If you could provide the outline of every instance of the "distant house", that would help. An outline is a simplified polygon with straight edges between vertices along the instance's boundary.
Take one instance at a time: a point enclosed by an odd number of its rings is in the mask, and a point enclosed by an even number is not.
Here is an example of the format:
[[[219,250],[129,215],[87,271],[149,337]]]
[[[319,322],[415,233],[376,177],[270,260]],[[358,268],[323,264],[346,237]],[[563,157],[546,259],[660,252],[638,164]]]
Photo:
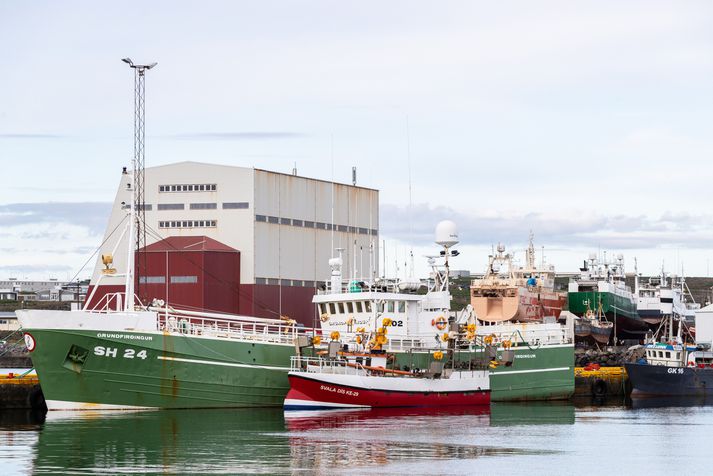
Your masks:
[[[19,323],[16,316],[14,312],[0,312],[0,331],[13,331],[19,329],[20,327]],[[0,295],[2,292],[0,290]]]
[[[0,301],[5,300],[13,301],[17,301],[18,297],[18,295],[17,291],[12,290],[8,289],[0,289]]]

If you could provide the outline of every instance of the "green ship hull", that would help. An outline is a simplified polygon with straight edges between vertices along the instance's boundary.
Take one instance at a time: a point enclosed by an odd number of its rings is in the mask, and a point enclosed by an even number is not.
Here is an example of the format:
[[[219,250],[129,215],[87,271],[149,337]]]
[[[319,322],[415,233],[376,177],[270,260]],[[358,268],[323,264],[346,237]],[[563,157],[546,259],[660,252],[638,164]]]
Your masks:
[[[568,292],[568,299],[569,311],[578,316],[584,316],[588,310],[597,314],[604,314],[609,322],[615,323],[616,337],[624,339],[639,339],[648,331],[648,324],[638,315],[636,303],[622,296],[609,292],[591,291],[587,292]],[[598,309],[601,303],[601,311]]]
[[[34,339],[35,348],[31,355],[48,407],[60,409],[65,406],[61,402],[88,404],[67,406],[91,409],[95,406],[182,408],[280,406],[288,389],[287,373],[291,356],[295,353],[295,346],[272,343],[247,342],[164,333],[114,332],[28,329]],[[104,335],[115,335],[111,339]]]
[[[244,341],[223,338],[190,336],[177,333],[124,331],[117,332],[59,329],[26,329],[35,343],[31,356],[49,409],[73,409],[150,407],[172,408],[249,407],[281,406],[289,387],[287,376],[291,356],[295,355],[295,345]],[[500,366],[491,372],[491,400],[498,401],[566,399],[574,393],[574,354],[572,344],[544,346],[537,348],[515,348],[515,360],[511,367]],[[432,358],[428,353],[396,353],[396,364],[427,368]],[[456,360],[482,359],[482,349],[471,352],[458,352]]]
[[[514,348],[514,363],[510,366],[501,365],[490,371],[491,389],[491,401],[523,401],[546,400],[561,400],[570,398],[574,392],[574,344],[563,344],[534,347],[522,346]],[[400,366],[427,368],[432,360],[430,354],[420,353],[396,353],[396,364]],[[456,361],[484,361],[484,350],[478,349],[474,352],[458,351],[455,356]],[[502,358],[502,349],[497,356]]]

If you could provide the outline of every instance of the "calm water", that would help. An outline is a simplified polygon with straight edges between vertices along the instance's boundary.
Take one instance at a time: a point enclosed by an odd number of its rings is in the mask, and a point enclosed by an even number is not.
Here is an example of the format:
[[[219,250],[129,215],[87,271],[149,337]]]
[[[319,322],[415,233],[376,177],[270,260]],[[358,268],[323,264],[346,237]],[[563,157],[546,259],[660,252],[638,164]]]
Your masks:
[[[0,412],[0,475],[21,474],[349,474],[591,474],[659,474],[686,473],[710,474],[713,430],[713,408],[700,401],[644,400],[627,405],[593,406],[587,402],[574,404],[494,404],[489,410],[461,409],[449,411],[397,410],[316,414],[261,410],[148,411],[132,413],[50,414],[46,421],[23,412]]]

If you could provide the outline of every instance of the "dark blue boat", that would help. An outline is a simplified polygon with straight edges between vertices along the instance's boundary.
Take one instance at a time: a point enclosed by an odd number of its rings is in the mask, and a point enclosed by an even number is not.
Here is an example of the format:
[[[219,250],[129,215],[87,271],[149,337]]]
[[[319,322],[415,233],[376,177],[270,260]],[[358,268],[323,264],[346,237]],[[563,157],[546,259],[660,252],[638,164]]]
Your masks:
[[[686,345],[675,343],[658,343],[645,345],[645,358],[633,363],[624,363],[632,388],[632,395],[699,396],[713,395],[713,352],[700,346]]]

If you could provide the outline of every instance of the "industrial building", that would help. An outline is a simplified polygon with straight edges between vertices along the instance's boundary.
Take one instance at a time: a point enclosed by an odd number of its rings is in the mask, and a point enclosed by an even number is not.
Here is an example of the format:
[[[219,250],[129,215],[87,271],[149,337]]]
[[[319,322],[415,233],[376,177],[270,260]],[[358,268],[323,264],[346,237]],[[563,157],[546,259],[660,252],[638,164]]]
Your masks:
[[[317,286],[330,278],[328,260],[341,251],[346,275],[364,279],[378,274],[378,190],[251,168],[189,162],[146,168],[144,193],[146,232],[145,246],[137,253],[137,295],[145,302],[160,298],[172,305],[271,318],[285,316],[312,325],[316,312],[311,300]],[[131,194],[130,174],[123,171],[100,253],[112,255],[116,275],[101,273],[107,266],[98,258],[90,286],[90,307],[99,305],[104,294],[123,291],[127,246],[122,234],[128,219]],[[98,281],[100,287],[92,294]]]

